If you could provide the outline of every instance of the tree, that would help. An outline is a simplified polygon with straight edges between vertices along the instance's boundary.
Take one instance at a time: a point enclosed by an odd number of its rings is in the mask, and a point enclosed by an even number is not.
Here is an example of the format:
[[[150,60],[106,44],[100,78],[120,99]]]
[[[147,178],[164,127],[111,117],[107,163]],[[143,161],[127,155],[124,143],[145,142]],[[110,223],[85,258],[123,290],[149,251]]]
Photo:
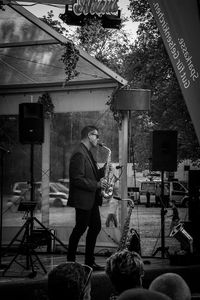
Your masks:
[[[179,161],[189,158],[193,160],[199,159],[200,149],[196,135],[182,94],[168,55],[166,51],[161,37],[152,14],[147,0],[130,0],[129,8],[131,12],[131,17],[133,21],[140,22],[137,33],[138,37],[135,43],[132,47],[131,53],[127,55],[124,68],[125,71],[124,76],[128,79],[130,88],[144,88],[152,90],[151,105],[151,109],[148,115],[144,114],[140,121],[146,124],[144,127],[145,131],[149,128],[149,130],[178,130],[178,157]]]
[[[103,28],[100,20],[93,18],[92,19],[88,18],[88,19],[83,26],[78,26],[75,30],[74,34],[72,35],[65,25],[65,28],[60,21],[54,19],[54,15],[52,10],[46,14],[48,15],[43,17],[40,19],[56,30],[56,31],[70,39],[75,45],[79,46],[88,53],[107,66],[117,73],[122,74],[123,72],[123,65],[124,57],[129,53],[131,44],[128,38],[126,33],[123,29],[123,23],[127,19],[123,18],[121,28],[120,30],[116,29],[111,29]]]
[[[96,19],[88,19],[84,26],[78,27],[76,31],[77,41],[78,45],[84,50],[109,67],[114,71],[120,74],[123,72],[123,62],[124,58],[130,50],[130,42],[125,31],[123,29],[123,23],[125,19],[122,21],[122,25],[120,30],[116,29],[111,29],[103,28],[100,20]]]
[[[68,30],[63,26],[62,25],[60,21],[56,19],[52,19],[54,18],[54,14],[52,10],[51,9],[48,13],[47,11],[47,16],[44,15],[41,19],[40,17],[40,19],[51,27],[59,33],[64,35],[68,37],[70,36],[68,35],[70,35]]]

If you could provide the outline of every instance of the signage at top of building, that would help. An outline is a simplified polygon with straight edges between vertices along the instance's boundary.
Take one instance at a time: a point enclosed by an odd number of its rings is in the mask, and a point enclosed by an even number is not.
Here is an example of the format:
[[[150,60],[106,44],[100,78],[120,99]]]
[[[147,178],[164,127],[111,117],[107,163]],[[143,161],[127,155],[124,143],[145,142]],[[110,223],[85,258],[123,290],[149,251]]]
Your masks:
[[[65,13],[58,15],[62,21],[69,25],[78,26],[84,26],[84,25],[88,19],[92,20],[93,19],[100,20],[103,28],[116,29],[121,29],[121,12],[118,8],[118,0],[66,0]],[[58,1],[64,1],[60,0]],[[54,0],[49,0],[52,1]]]
[[[73,1],[74,0],[70,1],[73,7],[73,11],[75,15],[80,16],[81,14],[86,15],[90,14],[91,15],[97,15],[100,17],[103,15],[107,14],[109,15],[113,14],[117,14],[119,9],[118,4],[118,0],[75,0]]]

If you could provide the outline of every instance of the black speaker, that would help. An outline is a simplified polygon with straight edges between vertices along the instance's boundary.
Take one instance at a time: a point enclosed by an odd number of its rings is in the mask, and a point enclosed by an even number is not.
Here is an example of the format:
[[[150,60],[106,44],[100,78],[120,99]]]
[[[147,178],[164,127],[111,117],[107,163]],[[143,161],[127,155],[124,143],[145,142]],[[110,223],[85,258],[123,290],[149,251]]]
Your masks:
[[[19,141],[23,144],[40,144],[44,142],[44,121],[43,104],[37,103],[22,103],[20,104],[19,105]]]
[[[177,170],[177,131],[171,131],[160,130],[156,131],[153,131],[152,138],[152,170],[157,171],[167,171],[171,172]]]

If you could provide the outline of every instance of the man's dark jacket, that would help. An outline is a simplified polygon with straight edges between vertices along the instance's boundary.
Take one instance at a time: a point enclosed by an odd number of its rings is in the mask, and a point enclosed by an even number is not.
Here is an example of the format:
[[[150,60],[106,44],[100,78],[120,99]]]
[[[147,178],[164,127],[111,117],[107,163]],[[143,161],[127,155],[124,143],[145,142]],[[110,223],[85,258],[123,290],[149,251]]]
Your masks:
[[[69,194],[68,205],[79,209],[90,210],[93,206],[95,202],[98,206],[102,204],[102,197],[100,194],[100,189],[97,189],[97,183],[104,175],[104,168],[98,169],[97,166],[95,167],[96,162],[92,158],[89,152],[84,144],[80,143],[80,144],[75,150],[72,155],[70,160],[69,173],[70,184],[69,189]]]

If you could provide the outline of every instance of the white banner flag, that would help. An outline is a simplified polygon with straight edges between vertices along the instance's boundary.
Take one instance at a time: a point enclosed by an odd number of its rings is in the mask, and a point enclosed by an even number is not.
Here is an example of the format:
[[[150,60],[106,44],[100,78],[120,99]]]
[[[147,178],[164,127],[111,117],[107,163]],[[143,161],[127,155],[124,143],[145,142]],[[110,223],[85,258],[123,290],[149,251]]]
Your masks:
[[[192,120],[199,143],[200,143],[200,15],[199,0],[148,0],[153,14],[172,64],[185,100],[188,110]]]

